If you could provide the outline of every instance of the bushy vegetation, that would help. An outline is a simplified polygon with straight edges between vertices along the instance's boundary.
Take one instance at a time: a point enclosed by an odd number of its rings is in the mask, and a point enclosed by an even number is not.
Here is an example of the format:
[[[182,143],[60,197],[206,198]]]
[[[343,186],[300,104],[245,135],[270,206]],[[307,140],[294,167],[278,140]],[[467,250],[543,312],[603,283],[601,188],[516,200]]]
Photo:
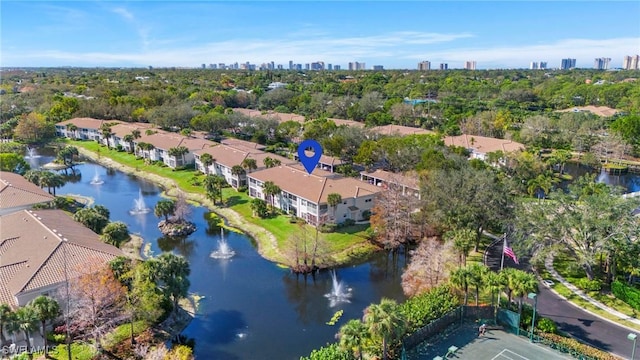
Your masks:
[[[618,360],[619,358],[614,355],[584,344],[572,338],[562,336],[555,334],[543,333],[539,335],[542,338],[565,347],[566,348],[571,351],[575,351],[587,357],[592,359],[603,360]]]
[[[611,285],[611,289],[613,294],[619,299],[623,301],[631,306],[636,310],[640,310],[640,290],[631,286],[625,284],[619,281],[614,281]]]

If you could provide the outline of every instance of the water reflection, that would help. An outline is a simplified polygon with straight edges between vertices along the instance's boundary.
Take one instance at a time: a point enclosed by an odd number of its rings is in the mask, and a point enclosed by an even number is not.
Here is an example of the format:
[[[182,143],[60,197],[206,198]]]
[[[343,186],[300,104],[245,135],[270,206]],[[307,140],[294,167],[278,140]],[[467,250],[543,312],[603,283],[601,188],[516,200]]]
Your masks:
[[[178,237],[164,236],[157,239],[157,243],[159,248],[164,252],[175,252],[188,258],[192,256],[197,246],[195,240],[188,237]]]
[[[599,173],[595,172],[592,168],[578,164],[572,164],[565,165],[565,172],[572,176],[574,180],[587,174],[596,174],[597,181],[613,186],[619,186],[624,188],[624,192],[633,192],[640,191],[640,174],[629,173],[621,175],[609,175],[606,170],[602,169]]]

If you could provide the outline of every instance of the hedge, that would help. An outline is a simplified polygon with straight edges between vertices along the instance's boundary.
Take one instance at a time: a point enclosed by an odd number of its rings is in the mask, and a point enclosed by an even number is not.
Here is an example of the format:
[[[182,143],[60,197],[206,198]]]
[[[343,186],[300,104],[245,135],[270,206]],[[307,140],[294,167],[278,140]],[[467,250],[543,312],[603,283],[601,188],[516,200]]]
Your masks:
[[[633,287],[627,285],[619,281],[614,281],[611,285],[612,292],[617,298],[626,303],[636,310],[640,310],[640,290]]]
[[[563,337],[562,335],[542,333],[538,335],[544,339],[548,340],[556,344],[561,345],[571,351],[574,351],[590,359],[603,360],[620,360],[620,358],[609,353],[600,350],[582,343],[572,338]]]

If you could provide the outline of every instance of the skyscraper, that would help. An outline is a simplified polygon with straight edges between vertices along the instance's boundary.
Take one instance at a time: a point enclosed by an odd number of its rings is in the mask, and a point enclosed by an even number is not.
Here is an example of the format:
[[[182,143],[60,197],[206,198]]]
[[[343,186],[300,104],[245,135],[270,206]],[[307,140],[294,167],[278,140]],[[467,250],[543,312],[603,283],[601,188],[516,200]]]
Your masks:
[[[365,70],[365,64],[363,61],[362,63],[358,62],[349,62],[349,67],[348,67],[350,71],[359,70]]]
[[[633,56],[625,56],[623,60],[623,69],[628,70],[636,70],[640,69],[640,55],[637,55]]]
[[[418,63],[418,70],[423,71],[430,70],[431,65],[430,61],[423,61]]]
[[[596,58],[594,61],[594,69],[602,70],[606,70],[608,69],[611,58]]]
[[[537,62],[531,62],[530,64],[530,68],[531,70],[535,70],[539,69],[539,63]]]
[[[446,63],[440,63],[439,67],[441,71],[442,70],[448,70],[448,64]]]
[[[562,59],[560,69],[563,70],[567,70],[575,68],[576,64],[576,59],[566,58],[567,59]]]
[[[476,70],[476,61],[466,61],[464,65],[464,69],[469,70]]]

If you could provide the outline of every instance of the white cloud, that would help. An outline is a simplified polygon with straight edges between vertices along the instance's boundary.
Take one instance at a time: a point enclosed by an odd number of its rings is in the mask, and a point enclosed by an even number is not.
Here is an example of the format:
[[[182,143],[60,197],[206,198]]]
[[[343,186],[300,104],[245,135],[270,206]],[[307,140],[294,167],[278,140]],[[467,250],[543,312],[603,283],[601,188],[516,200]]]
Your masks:
[[[135,19],[135,17],[131,12],[124,8],[120,7],[112,9],[113,12],[121,16],[127,20],[130,21],[134,21]]]

